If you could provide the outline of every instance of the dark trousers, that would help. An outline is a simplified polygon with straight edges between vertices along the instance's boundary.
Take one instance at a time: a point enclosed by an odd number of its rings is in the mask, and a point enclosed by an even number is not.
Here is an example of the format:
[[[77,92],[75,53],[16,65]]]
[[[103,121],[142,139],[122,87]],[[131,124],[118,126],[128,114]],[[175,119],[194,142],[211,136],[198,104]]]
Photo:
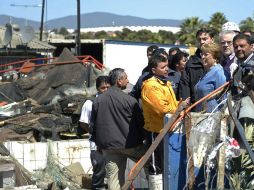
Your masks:
[[[164,169],[164,156],[163,143],[163,139],[158,146],[152,154],[150,159],[149,160],[149,175],[153,175],[162,174]],[[145,131],[145,136],[146,144],[149,148],[150,146],[158,135],[158,133],[148,132],[150,131]]]
[[[92,184],[92,188],[93,190],[97,190],[105,187],[104,180],[106,174],[105,167],[105,160],[101,152],[96,150],[92,150],[90,154],[90,157],[93,168]]]

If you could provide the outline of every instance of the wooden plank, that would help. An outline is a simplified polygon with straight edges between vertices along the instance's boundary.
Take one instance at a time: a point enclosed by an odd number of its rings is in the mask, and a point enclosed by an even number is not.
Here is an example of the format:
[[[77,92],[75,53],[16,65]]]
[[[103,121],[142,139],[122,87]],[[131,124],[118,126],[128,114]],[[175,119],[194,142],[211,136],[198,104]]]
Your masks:
[[[0,164],[0,172],[13,171],[15,167],[15,165],[13,164],[8,164],[10,163],[6,164]]]
[[[253,103],[254,103],[254,91],[252,90],[250,90],[249,93],[249,95]]]
[[[0,126],[4,126],[6,124],[13,124],[25,126],[28,126],[34,123],[41,118],[51,115],[49,114],[38,114],[29,113],[19,116],[8,119],[1,121],[0,122]]]
[[[191,156],[190,150],[188,148],[188,144],[190,136],[190,132],[192,127],[191,122],[191,113],[189,116],[185,117],[184,122],[185,127],[186,131],[186,143],[188,159],[188,174],[187,178],[188,182],[188,189],[190,190],[194,190],[195,177],[194,174],[194,165],[193,158]]]
[[[217,188],[218,190],[222,190],[224,189],[224,185],[225,167],[225,148],[226,150],[225,144],[220,148],[219,152],[218,167],[217,184]],[[224,141],[226,136],[227,136],[227,122],[228,118],[226,115],[221,121],[220,135],[220,139],[223,141]]]

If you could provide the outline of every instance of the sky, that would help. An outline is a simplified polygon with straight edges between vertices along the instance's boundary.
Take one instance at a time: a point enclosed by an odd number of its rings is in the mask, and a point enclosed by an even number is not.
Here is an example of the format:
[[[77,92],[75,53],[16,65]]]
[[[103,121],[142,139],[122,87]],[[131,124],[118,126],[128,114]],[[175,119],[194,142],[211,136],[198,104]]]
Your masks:
[[[160,0],[80,0],[81,6],[81,13],[102,12],[106,12],[123,15],[135,16],[150,19],[176,19],[180,20],[191,17],[198,17],[204,21],[208,21],[214,12],[223,12],[228,20],[238,23],[248,17],[254,17],[254,0],[243,0],[239,1],[233,0]],[[42,0],[0,0],[0,14],[10,15],[11,16],[40,21],[41,17],[41,8]],[[76,15],[77,11],[77,0],[45,0],[47,5],[45,9],[45,20],[49,20],[72,15]],[[14,3],[14,7],[10,5]]]

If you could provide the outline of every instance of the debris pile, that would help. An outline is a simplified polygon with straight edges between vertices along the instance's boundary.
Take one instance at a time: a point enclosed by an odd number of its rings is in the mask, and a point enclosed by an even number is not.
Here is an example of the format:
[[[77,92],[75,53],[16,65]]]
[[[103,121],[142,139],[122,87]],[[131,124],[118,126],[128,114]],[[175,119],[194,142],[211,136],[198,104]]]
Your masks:
[[[29,73],[25,76],[11,82],[0,82],[0,142],[13,141],[38,142],[44,142],[50,140],[60,140],[80,137],[78,133],[78,122],[82,106],[86,99],[96,94],[95,81],[98,75],[105,75],[107,71],[99,69],[92,63],[84,64],[77,58],[72,55],[68,49],[64,49],[61,55],[53,63],[62,63],[60,64],[49,64],[46,66],[36,67]],[[39,181],[43,184],[43,180],[48,179],[46,185],[48,187],[49,182],[56,187],[50,189],[62,189],[58,186],[72,187],[71,189],[80,189],[83,184],[77,183],[77,179],[72,180],[65,180],[71,177],[71,173],[67,167],[66,172],[62,171],[52,159],[47,158],[52,161],[45,170]],[[52,178],[49,171],[58,171],[58,172],[63,179],[61,184]],[[1,160],[6,160],[9,154],[4,147],[0,149],[1,156]],[[23,183],[17,185],[30,185],[35,183],[29,180],[29,183]],[[26,178],[31,179],[30,173]],[[71,184],[62,184],[67,181]],[[20,164],[18,168],[23,168]],[[78,181],[83,181],[79,179]]]

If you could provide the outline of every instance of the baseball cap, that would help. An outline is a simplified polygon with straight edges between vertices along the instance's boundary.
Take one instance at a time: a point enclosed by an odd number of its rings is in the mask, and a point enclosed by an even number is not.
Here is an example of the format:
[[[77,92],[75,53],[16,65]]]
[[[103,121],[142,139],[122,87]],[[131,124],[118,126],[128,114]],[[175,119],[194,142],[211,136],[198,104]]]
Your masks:
[[[240,32],[240,28],[239,28],[238,24],[237,24],[233,22],[230,21],[225,23],[222,25],[222,31],[233,31]]]

